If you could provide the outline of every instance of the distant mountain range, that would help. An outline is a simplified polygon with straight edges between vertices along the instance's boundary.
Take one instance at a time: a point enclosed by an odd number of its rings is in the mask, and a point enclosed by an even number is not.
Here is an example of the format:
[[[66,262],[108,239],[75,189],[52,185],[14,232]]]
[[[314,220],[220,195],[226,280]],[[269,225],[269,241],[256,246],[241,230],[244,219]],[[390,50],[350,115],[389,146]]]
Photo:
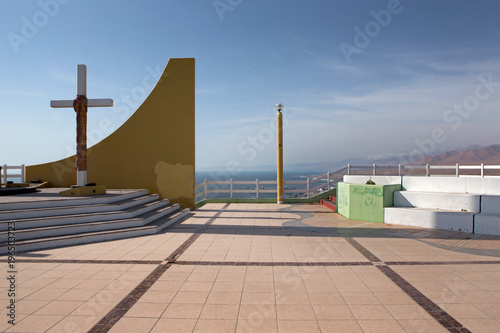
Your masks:
[[[495,144],[487,146],[473,145],[458,149],[449,151],[441,152],[435,155],[425,157],[415,160],[410,158],[415,152],[407,152],[379,155],[374,155],[358,158],[350,158],[342,161],[334,162],[306,163],[296,164],[285,166],[286,169],[298,171],[327,170],[333,171],[345,167],[349,164],[355,166],[367,166],[375,164],[382,166],[403,164],[408,165],[408,164],[419,165],[425,164],[444,165],[452,165],[457,163],[462,164],[500,164],[500,145]]]
[[[370,166],[374,164],[385,166],[389,165],[394,166],[401,164],[406,165],[410,164],[414,165],[431,164],[438,165],[473,164],[477,165],[483,163],[500,165],[500,145],[495,144],[487,146],[473,145],[448,151],[441,151],[434,155],[421,158],[416,160],[411,158],[411,156],[420,156],[413,151],[396,153],[392,153],[381,155],[369,155],[365,157],[355,157],[339,161],[330,161],[311,163],[290,164],[284,166],[285,171],[310,173],[311,172],[319,172],[334,171],[345,167],[349,164],[353,166]],[[248,171],[275,171],[276,166],[268,165],[266,166],[257,166]],[[211,168],[209,170],[197,169],[197,171],[212,171],[225,170],[225,167]]]
[[[482,164],[480,163],[489,164],[500,164],[500,145],[496,144],[463,151],[450,151],[435,155],[426,157],[416,161],[414,164],[424,164],[447,165],[459,163],[460,164]]]

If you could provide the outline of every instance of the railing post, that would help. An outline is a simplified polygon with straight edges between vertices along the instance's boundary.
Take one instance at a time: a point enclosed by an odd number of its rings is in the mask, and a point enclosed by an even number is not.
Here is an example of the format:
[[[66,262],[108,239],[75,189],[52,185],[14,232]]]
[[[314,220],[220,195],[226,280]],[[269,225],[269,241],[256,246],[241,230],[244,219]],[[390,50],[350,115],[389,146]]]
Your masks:
[[[330,180],[330,173],[328,170],[327,174],[327,178],[328,186],[327,185],[328,192],[331,188],[330,183],[331,178]]]
[[[207,199],[207,181],[205,178],[204,183],[204,199]]]
[[[456,167],[456,177],[459,177],[459,165],[457,162]]]
[[[259,181],[260,180],[256,179],[256,199],[260,198],[259,197]]]
[[[22,164],[21,167],[21,182],[24,183],[26,182],[25,171],[25,164]]]
[[[484,163],[481,163],[481,177],[485,178],[484,177]]]
[[[308,177],[307,182],[307,198],[311,197],[310,196],[310,180]]]
[[[2,168],[3,172],[3,182],[6,186],[7,182],[7,166],[5,163]]]
[[[376,164],[373,164],[373,174],[375,177],[376,173]]]
[[[429,168],[429,164],[426,164],[426,175],[427,177],[430,176]]]
[[[348,164],[347,169],[347,174],[350,175],[350,172],[351,166],[352,165]]]
[[[398,173],[400,177],[401,175],[401,164],[399,164],[398,167]]]
[[[233,196],[233,181],[234,180],[230,179],[230,197],[232,200]]]

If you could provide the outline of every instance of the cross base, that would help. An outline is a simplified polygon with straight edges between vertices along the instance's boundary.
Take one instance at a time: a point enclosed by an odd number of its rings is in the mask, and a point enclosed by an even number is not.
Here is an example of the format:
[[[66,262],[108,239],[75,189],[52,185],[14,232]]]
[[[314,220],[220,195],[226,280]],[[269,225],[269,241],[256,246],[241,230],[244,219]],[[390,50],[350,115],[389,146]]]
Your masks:
[[[104,185],[93,185],[91,186],[77,186],[73,187],[70,189],[59,192],[59,196],[83,196],[102,195],[106,194],[106,186]]]
[[[87,171],[79,171],[78,169],[77,174],[77,186],[81,187],[86,185],[88,183],[87,180]]]

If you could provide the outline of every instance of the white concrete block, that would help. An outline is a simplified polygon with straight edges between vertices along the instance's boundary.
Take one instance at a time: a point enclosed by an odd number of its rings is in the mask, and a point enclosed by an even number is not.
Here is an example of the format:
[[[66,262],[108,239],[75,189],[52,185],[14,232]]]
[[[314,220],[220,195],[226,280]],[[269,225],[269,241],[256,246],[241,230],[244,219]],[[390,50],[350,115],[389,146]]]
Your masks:
[[[451,193],[468,193],[494,195],[500,195],[500,177],[492,176],[485,177],[475,176],[462,176],[458,177],[452,176],[433,176],[429,177],[421,176],[403,176],[402,183],[402,190],[413,191]]]
[[[376,176],[354,175],[344,175],[343,181],[347,183],[356,184],[366,184],[367,181],[371,179],[373,181],[378,185],[386,185],[401,184],[401,180],[402,181],[400,176]]]
[[[458,231],[472,233],[473,229],[474,213],[460,212],[414,208],[388,207],[384,211],[384,219],[385,223],[399,225],[411,226],[436,229],[445,230]]]
[[[475,218],[474,229],[474,233],[477,233],[491,235],[500,236],[500,215],[496,214],[481,213],[476,215]]]
[[[500,196],[487,195],[483,195],[481,198],[481,213],[498,214],[500,214]]]
[[[480,195],[467,194],[447,193],[424,192],[408,191],[398,191],[394,193],[394,206],[401,207],[412,207],[432,209],[438,209],[462,212],[460,211],[474,212],[478,213],[480,210]]]

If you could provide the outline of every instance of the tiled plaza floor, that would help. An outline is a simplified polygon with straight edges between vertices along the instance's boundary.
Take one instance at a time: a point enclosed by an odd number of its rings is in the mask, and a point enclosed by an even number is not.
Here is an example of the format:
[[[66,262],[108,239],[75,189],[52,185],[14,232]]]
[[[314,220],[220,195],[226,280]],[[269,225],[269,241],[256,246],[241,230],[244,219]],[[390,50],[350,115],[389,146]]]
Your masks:
[[[16,325],[8,324],[9,286],[6,257],[0,257],[0,266],[4,276],[0,285],[1,316],[0,330],[9,332],[329,332],[500,332],[500,238],[348,220],[319,205],[229,204],[207,204],[181,223],[174,225],[159,235],[16,254],[15,305]]]

